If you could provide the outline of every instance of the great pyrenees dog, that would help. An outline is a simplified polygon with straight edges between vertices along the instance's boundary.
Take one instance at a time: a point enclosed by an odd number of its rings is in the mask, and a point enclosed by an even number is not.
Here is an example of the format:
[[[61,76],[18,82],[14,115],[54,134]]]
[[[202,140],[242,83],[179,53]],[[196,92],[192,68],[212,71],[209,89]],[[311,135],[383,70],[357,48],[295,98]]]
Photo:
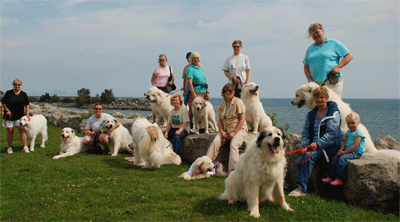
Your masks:
[[[313,90],[320,86],[314,82],[310,82],[310,83],[302,85],[296,89],[295,94],[295,98],[290,102],[299,108],[306,106],[309,111],[313,109],[316,105],[315,101],[312,94]],[[378,151],[374,145],[370,135],[366,127],[360,122],[359,127],[358,127],[366,138],[365,139],[365,150],[366,154],[370,154],[382,156],[396,159],[400,159],[400,152],[395,150],[380,150]],[[343,100],[333,91],[328,88],[327,87],[329,96],[328,101],[332,101],[336,102],[340,111],[341,117],[341,131],[343,138],[348,130],[347,124],[345,118],[352,110],[349,104],[343,102]]]
[[[36,115],[32,116],[30,122],[27,116],[23,116],[20,120],[21,124],[24,128],[26,132],[27,139],[31,140],[30,141],[30,151],[34,151],[34,147],[36,138],[40,133],[41,139],[41,143],[40,147],[45,149],[45,140],[46,142],[48,138],[47,129],[47,122],[46,118],[42,115],[38,114],[40,115]]]
[[[103,120],[101,132],[107,134],[112,144],[112,146],[110,152],[111,156],[117,156],[120,149],[126,151],[127,151],[131,154],[135,153],[134,152],[129,146],[132,142],[132,137],[129,132],[130,131],[121,124],[118,128],[115,128],[116,126],[117,121],[115,119],[111,118],[107,118]]]
[[[210,157],[206,156],[202,156],[202,157],[197,158],[193,163],[190,168],[189,171],[186,172],[181,174],[180,177],[183,177],[185,180],[198,179],[208,178],[212,175],[207,173],[210,172],[215,168],[213,167],[215,167]]]
[[[168,117],[173,108],[173,107],[170,102],[170,99],[169,94],[165,93],[157,88],[156,86],[152,86],[146,93],[143,94],[150,100],[151,106],[151,108],[156,118],[156,120],[157,124],[161,126],[165,126],[168,120]]]
[[[259,207],[260,203],[267,200],[277,202],[284,210],[293,211],[286,202],[284,194],[284,182],[286,162],[284,146],[284,133],[279,129],[273,126],[264,129],[258,134],[257,138],[250,142],[245,152],[240,157],[237,163],[235,170],[231,172],[225,182],[225,191],[218,198],[222,200],[228,200],[228,204],[233,204],[239,201],[246,201],[250,212],[250,216],[260,218]]]
[[[65,127],[61,132],[61,138],[62,142],[60,146],[61,148],[59,155],[54,156],[53,159],[57,159],[74,155],[78,153],[85,152],[89,150],[88,148],[84,146],[83,141],[83,137],[77,137],[74,130],[68,127]]]
[[[201,122],[205,128],[205,134],[210,134],[209,127],[211,127],[212,132],[217,132],[218,128],[215,117],[215,112],[211,103],[205,100],[201,97],[196,97],[193,101],[191,108],[194,119],[194,132],[199,135],[200,124],[199,126],[200,122]]]
[[[242,93],[241,98],[246,108],[246,121],[249,126],[253,131],[250,133],[256,134],[263,129],[264,129],[273,125],[271,119],[265,112],[262,103],[260,102],[259,93],[258,89],[260,89],[256,83],[251,82],[246,84],[242,88]]]
[[[181,165],[181,160],[180,156],[174,153],[172,149],[172,145],[164,136],[160,128],[156,125],[150,123],[145,117],[139,117],[134,120],[131,130],[132,138],[132,145],[130,146],[134,148],[134,153],[135,157],[124,158],[129,161],[133,161],[135,165],[142,166],[149,169],[155,167],[153,168],[158,168],[162,165],[169,164]]]

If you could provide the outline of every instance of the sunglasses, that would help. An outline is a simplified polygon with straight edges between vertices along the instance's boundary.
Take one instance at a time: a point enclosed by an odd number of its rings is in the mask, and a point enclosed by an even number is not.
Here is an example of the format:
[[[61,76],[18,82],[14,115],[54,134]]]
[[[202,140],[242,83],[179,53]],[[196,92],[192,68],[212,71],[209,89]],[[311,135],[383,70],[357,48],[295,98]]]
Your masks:
[[[234,45],[231,47],[236,48],[240,48],[240,46],[238,45]]]
[[[235,91],[233,90],[225,90],[222,92],[226,93],[227,92],[231,92],[231,93]]]
[[[102,108],[94,108],[94,110],[102,110]]]
[[[165,59],[160,59],[159,62],[165,61]]]
[[[21,86],[23,84],[12,84],[15,86]]]

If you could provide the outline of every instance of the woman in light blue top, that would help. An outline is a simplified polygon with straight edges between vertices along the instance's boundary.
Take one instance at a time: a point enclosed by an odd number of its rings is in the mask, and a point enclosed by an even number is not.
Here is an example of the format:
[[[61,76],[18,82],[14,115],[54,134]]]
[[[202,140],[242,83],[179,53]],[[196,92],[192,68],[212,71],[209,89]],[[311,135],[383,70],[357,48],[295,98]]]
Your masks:
[[[315,42],[310,46],[308,48],[305,57],[303,61],[304,67],[304,72],[308,82],[313,81],[321,85],[325,84],[328,88],[334,90],[341,98],[343,89],[343,81],[341,72],[341,68],[347,65],[353,58],[352,54],[340,41],[332,39],[326,38],[321,24],[317,23],[312,23],[308,29],[309,37],[312,37]],[[338,83],[334,85],[327,81],[327,76],[329,72],[331,72],[340,76]]]

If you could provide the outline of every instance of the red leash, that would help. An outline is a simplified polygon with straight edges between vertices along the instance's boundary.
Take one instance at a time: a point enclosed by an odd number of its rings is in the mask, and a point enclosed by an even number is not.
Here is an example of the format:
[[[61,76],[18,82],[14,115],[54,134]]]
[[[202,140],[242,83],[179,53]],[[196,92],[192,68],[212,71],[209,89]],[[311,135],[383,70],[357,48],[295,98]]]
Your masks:
[[[301,154],[305,154],[307,151],[310,146],[311,148],[311,145],[307,146],[303,148],[293,151],[285,153],[287,156],[287,154],[291,154],[296,152],[300,152]],[[302,161],[301,165],[305,163],[310,159],[312,155],[314,150],[312,150],[308,158],[304,161]]]

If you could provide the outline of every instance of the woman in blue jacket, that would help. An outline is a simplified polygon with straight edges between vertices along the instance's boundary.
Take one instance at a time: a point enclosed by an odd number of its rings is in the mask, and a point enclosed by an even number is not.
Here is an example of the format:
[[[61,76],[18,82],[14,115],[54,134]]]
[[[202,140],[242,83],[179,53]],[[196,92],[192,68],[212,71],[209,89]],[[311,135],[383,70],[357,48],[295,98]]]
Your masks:
[[[332,101],[328,102],[329,95],[327,89],[323,87],[319,87],[313,91],[313,96],[317,106],[307,114],[305,124],[303,128],[302,139],[302,147],[310,146],[307,152],[298,159],[296,164],[297,164],[299,172],[296,182],[297,188],[290,193],[289,196],[304,196],[307,192],[309,180],[314,163],[318,160],[322,159],[329,163],[331,160],[338,151],[343,143],[340,129],[341,117],[337,104]],[[312,151],[314,151],[308,161],[306,161],[309,157]]]

